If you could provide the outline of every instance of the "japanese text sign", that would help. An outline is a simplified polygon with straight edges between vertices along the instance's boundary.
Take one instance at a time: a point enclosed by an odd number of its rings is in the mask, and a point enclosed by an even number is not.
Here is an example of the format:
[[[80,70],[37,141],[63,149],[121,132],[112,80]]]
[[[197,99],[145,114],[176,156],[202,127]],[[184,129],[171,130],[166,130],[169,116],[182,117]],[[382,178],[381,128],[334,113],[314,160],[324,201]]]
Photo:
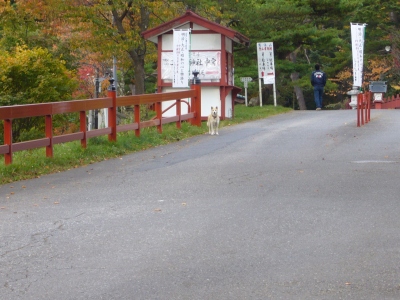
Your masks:
[[[187,30],[174,30],[173,35],[173,78],[172,87],[189,87],[189,63],[190,33],[190,29]]]
[[[274,56],[273,43],[271,42],[263,42],[261,43],[257,43],[257,48],[258,68],[259,78],[263,78],[265,84],[274,84],[275,82],[275,77]]]
[[[364,40],[365,32],[365,28],[366,24],[355,24],[351,23],[351,30],[352,48],[353,70],[353,85],[359,87],[363,86],[362,85],[363,63]]]

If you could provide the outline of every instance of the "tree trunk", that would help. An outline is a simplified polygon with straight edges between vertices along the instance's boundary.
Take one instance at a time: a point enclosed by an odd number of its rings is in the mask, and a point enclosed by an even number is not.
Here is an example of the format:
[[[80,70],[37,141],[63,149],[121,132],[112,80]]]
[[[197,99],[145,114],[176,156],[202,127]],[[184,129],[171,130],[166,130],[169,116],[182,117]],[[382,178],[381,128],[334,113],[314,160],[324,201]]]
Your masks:
[[[146,93],[145,92],[145,70],[144,65],[145,65],[144,61],[144,57],[135,53],[134,55],[131,55],[131,50],[129,53],[132,59],[133,63],[133,67],[135,71],[135,94],[137,95]]]
[[[120,35],[122,39],[125,39],[126,30],[123,25],[124,19],[128,19],[131,24],[130,30],[137,30],[136,26],[139,27],[140,32],[144,31],[148,28],[149,24],[149,17],[150,13],[148,7],[140,4],[140,17],[134,18],[130,10],[128,9],[123,12],[119,16],[117,11],[115,10],[112,11],[114,23],[117,28]],[[146,53],[146,42],[144,40],[138,43],[137,47],[132,48],[127,51],[132,62],[132,66],[135,73],[135,79],[134,77],[135,87],[135,94],[145,94],[145,86],[144,82],[145,78],[145,62],[144,58]],[[132,5],[133,1],[129,1],[126,5],[130,8]]]
[[[299,109],[302,110],[306,110],[307,108],[305,102],[303,91],[301,87],[294,85],[294,92],[299,105]],[[297,62],[296,61],[298,51],[300,51],[300,47],[288,55],[287,59],[293,63]],[[296,82],[299,78],[299,74],[300,73],[294,72],[290,75],[292,82]]]
[[[294,86],[294,91],[299,105],[299,109],[302,110],[307,110],[307,108],[305,102],[304,95],[302,89],[298,86]],[[299,79],[299,73],[295,72],[297,73],[292,73],[291,76],[290,75],[292,81],[294,82]]]

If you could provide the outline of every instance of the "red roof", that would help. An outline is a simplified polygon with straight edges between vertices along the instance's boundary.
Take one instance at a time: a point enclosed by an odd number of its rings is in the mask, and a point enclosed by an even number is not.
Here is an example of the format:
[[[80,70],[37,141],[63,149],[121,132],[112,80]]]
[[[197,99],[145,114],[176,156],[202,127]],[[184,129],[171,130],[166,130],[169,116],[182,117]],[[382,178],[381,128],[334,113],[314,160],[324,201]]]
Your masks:
[[[221,34],[229,38],[235,42],[248,46],[250,41],[247,37],[236,31],[229,28],[208,20],[200,16],[189,10],[185,14],[172,20],[162,24],[156,27],[143,32],[142,31],[142,35],[145,39],[150,40],[157,43],[157,37],[176,28],[188,23],[194,23],[210,30]]]

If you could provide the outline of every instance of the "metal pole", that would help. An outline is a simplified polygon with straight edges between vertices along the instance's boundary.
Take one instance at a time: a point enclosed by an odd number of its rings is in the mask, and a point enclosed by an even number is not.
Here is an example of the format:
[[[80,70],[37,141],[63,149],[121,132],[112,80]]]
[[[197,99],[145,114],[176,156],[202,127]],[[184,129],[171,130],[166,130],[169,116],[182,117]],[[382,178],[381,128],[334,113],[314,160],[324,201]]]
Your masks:
[[[246,108],[248,106],[247,93],[247,82],[245,82],[245,102]]]

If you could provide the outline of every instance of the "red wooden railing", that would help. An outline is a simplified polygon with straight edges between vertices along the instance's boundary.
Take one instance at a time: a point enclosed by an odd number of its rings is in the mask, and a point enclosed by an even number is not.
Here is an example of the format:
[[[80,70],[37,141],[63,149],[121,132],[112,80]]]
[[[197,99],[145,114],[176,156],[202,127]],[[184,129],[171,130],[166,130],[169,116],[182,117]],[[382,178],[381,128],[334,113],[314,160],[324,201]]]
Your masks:
[[[359,127],[364,124],[369,122],[370,120],[371,100],[372,94],[369,90],[368,92],[358,94],[357,97],[357,127]]]
[[[201,94],[200,85],[193,84],[190,90],[177,92],[151,94],[116,97],[116,91],[110,90],[106,98],[79,100],[49,103],[24,105],[8,106],[0,107],[0,120],[3,120],[4,126],[4,145],[0,145],[0,155],[4,153],[5,165],[12,164],[13,153],[19,151],[45,147],[47,157],[53,157],[53,145],[78,140],[81,140],[81,146],[86,148],[88,139],[96,136],[107,135],[110,141],[117,141],[117,132],[134,130],[136,136],[140,136],[140,132],[141,128],[153,126],[157,127],[158,132],[162,133],[162,125],[167,123],[176,122],[177,127],[180,128],[181,121],[188,120],[192,125],[201,126]],[[15,143],[12,142],[12,123],[13,119],[45,116],[45,138]],[[52,120],[54,115],[73,112],[79,112],[80,120],[79,132],[61,135],[57,136],[53,136],[53,129]],[[86,116],[86,111],[97,109],[102,109],[109,108],[108,119],[108,127],[104,128],[87,131]],[[122,106],[134,106],[134,123],[123,125],[117,125],[117,107]],[[156,115],[154,119],[140,122],[140,104],[154,104]],[[162,118],[162,102],[176,100],[176,116]],[[181,114],[181,102],[187,98],[191,98],[191,103],[187,114]]]
[[[381,105],[381,108],[384,109],[399,109],[400,107],[400,95],[398,95],[394,96],[385,98]]]
[[[372,101],[371,108],[374,109],[400,109],[400,96],[399,94],[395,96],[390,96],[385,98],[384,97],[382,101],[375,101],[377,102]]]

